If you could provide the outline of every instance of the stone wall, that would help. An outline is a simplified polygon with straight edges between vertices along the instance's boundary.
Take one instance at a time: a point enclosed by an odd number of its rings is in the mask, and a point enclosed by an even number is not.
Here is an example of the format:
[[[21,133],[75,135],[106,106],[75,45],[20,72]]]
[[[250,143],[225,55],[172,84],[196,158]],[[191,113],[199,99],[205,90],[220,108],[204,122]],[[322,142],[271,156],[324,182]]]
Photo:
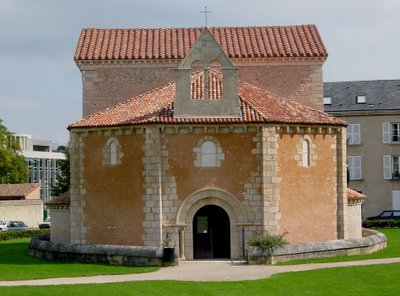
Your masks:
[[[319,242],[312,242],[297,244],[289,244],[275,250],[272,255],[265,252],[256,247],[249,247],[248,252],[248,264],[274,264],[279,262],[283,262],[297,260],[334,257],[368,254],[386,248],[387,239],[385,235],[376,231],[368,229],[364,231],[364,237],[356,239],[350,239],[334,240]]]
[[[29,244],[29,254],[32,256],[52,261],[67,262],[89,263],[98,264],[120,265],[131,266],[163,266],[163,249],[155,247],[120,246],[118,245],[101,245],[79,244],[56,243],[48,240],[45,235],[40,235],[32,238],[31,242]]]
[[[182,60],[164,61],[143,60],[143,61],[122,62],[94,63],[76,62],[82,73],[83,93],[83,113],[84,117],[146,92],[175,80],[175,70]],[[281,96],[288,98],[317,109],[323,110],[322,100],[323,96],[322,71],[323,60],[291,59],[278,59],[274,60],[264,59],[252,59],[232,59],[234,66],[238,68],[239,79]]]
[[[70,243],[71,239],[71,231],[70,214],[70,210],[69,206],[49,206],[51,215],[50,239],[53,243]]]
[[[12,200],[0,201],[0,219],[5,220],[17,220],[22,221],[30,227],[37,228],[43,220],[43,204],[42,200],[38,199],[30,199],[28,200]]]
[[[338,238],[337,227],[338,187],[345,186],[337,176],[342,164],[338,158],[336,150],[337,140],[341,135],[341,128],[288,126],[281,126],[275,133],[277,150],[276,155],[276,175],[268,174],[271,179],[265,186],[275,185],[275,194],[270,193],[269,198],[275,201],[275,205],[267,210],[271,211],[277,207],[275,219],[270,221],[275,223],[277,231],[270,233],[275,234],[287,232],[287,240],[292,243],[299,243],[313,241],[332,240]],[[309,161],[303,162],[303,141],[307,141],[309,145],[308,157]],[[271,155],[272,150],[266,155]]]
[[[361,205],[363,202],[363,200],[354,200],[348,203],[347,212],[348,217],[347,222],[347,233],[349,238],[358,238],[362,237],[362,224],[361,209]]]

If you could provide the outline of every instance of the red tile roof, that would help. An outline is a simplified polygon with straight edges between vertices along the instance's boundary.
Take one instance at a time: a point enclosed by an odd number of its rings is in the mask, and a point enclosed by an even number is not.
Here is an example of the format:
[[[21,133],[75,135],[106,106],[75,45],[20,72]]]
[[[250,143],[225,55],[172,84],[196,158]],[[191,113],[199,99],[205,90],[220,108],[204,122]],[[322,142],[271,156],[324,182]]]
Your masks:
[[[313,109],[290,100],[281,97],[239,80],[238,83],[238,91],[242,113],[242,118],[175,118],[173,115],[173,106],[175,98],[175,83],[172,82],[163,87],[152,90],[140,96],[132,98],[105,110],[94,114],[85,119],[76,122],[70,125],[69,128],[120,126],[155,123],[170,124],[178,124],[189,123],[193,124],[214,123],[274,123],[328,125],[347,125],[344,121],[321,111]],[[221,81],[210,84],[211,88],[216,87],[218,92],[220,91]],[[201,75],[194,73],[193,78],[201,79]],[[212,76],[217,79],[222,79],[219,75]]]
[[[36,189],[40,187],[40,183],[24,183],[22,184],[0,184],[0,199],[4,200],[5,199],[25,199],[27,195],[31,193]]]
[[[45,205],[50,206],[57,206],[66,205],[70,205],[70,191],[66,191],[68,192],[65,192],[51,200],[46,203],[45,204]]]
[[[355,200],[366,199],[366,196],[365,195],[353,190],[349,188],[347,188],[347,194],[348,200]]]
[[[82,30],[74,56],[75,60],[121,60],[144,59],[183,59],[199,36],[203,28],[147,28],[125,29],[110,29],[88,28]],[[229,58],[254,58],[277,57],[327,57],[327,52],[317,28],[315,25],[300,25],[296,26],[244,27],[215,27],[209,29]]]

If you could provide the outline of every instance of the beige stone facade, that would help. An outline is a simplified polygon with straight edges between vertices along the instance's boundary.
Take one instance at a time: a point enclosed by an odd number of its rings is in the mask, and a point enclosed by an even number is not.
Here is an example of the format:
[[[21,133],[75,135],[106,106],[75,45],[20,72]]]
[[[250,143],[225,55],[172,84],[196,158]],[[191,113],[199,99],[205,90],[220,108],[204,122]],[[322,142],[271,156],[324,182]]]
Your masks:
[[[349,187],[366,195],[367,199],[362,205],[362,219],[380,214],[383,210],[400,210],[400,178],[398,172],[397,160],[400,155],[400,137],[397,141],[399,131],[395,128],[400,122],[400,112],[399,108],[400,94],[400,80],[382,80],[380,81],[358,81],[325,83],[325,97],[330,98],[330,104],[325,104],[326,112],[345,120],[349,124],[347,136],[347,158],[349,170]],[[357,95],[363,95],[363,103],[357,103]]]

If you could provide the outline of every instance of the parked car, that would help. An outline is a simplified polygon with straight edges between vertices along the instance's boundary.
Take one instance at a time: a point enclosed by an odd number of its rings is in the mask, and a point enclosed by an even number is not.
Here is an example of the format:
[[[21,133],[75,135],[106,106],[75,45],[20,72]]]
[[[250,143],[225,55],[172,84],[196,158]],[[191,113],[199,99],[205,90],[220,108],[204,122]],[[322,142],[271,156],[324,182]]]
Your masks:
[[[8,229],[7,224],[8,224],[10,220],[0,220],[0,232],[3,231],[7,231]]]
[[[40,223],[39,226],[40,229],[50,228],[51,224],[51,218],[50,216],[46,218],[43,223]]]
[[[388,211],[383,211],[383,212],[376,216],[367,217],[367,220],[400,220],[400,210],[386,210]]]
[[[28,227],[23,221],[9,221],[7,225],[8,230],[11,231],[25,230],[29,228]]]

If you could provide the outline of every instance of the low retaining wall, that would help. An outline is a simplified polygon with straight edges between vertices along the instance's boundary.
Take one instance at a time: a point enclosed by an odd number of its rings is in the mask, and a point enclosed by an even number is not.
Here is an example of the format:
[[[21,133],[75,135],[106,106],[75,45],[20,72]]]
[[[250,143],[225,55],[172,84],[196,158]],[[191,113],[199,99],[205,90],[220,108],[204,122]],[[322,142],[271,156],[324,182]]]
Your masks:
[[[161,247],[124,246],[120,245],[99,245],[77,244],[72,244],[56,243],[49,241],[49,235],[38,235],[34,236],[29,244],[29,255],[52,261],[68,262],[91,263],[116,265],[135,266],[163,266],[163,248]]]
[[[277,249],[271,254],[264,252],[257,247],[250,246],[248,249],[248,264],[274,264],[280,262],[305,259],[334,257],[367,254],[377,251],[386,247],[386,243],[387,239],[385,235],[374,230],[368,229],[363,229],[363,237],[358,239],[349,239],[302,243],[298,244],[289,244]]]

